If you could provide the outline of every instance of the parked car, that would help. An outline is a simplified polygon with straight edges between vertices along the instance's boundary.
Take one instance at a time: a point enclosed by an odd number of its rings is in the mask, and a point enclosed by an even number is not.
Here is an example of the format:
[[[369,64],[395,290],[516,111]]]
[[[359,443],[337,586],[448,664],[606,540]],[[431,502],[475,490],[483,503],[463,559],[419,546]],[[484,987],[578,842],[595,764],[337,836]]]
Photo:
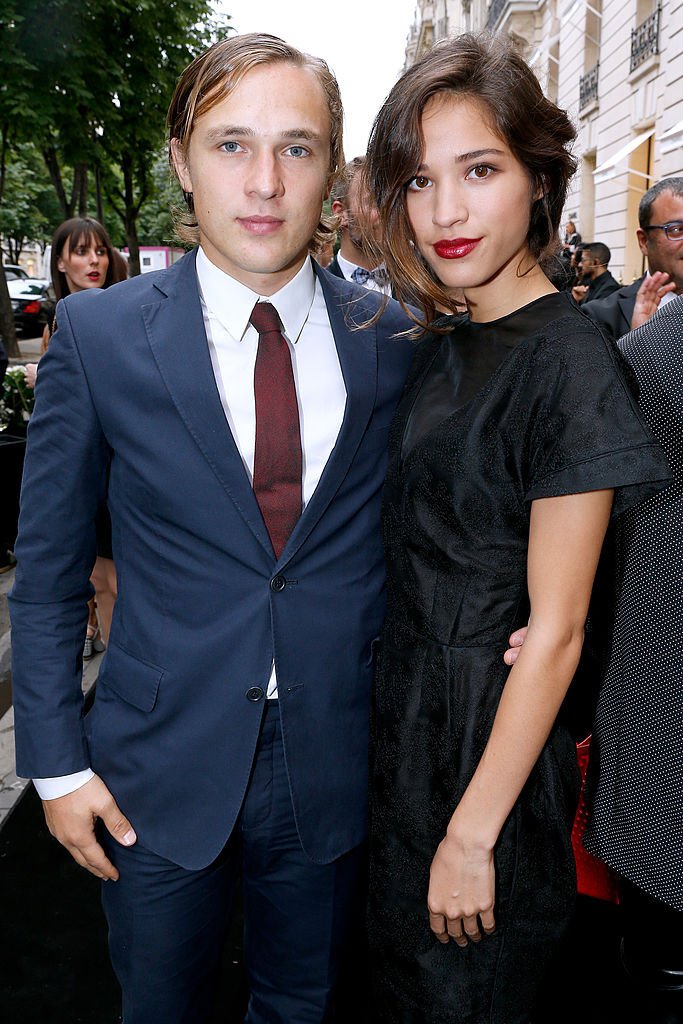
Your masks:
[[[3,268],[7,282],[8,281],[22,280],[31,279],[25,269],[18,265],[4,264]]]
[[[16,328],[26,336],[33,337],[41,334],[46,324],[51,322],[54,314],[56,304],[50,281],[42,279],[29,278],[8,281],[8,286]]]

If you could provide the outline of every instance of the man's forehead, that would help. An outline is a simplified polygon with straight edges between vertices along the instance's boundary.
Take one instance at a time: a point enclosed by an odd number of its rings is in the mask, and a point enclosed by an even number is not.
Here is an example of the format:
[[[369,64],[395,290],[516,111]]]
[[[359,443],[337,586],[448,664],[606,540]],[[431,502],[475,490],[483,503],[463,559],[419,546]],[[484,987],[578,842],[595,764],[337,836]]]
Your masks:
[[[657,222],[661,224],[660,215],[667,220],[683,220],[683,196],[679,196],[669,191],[663,191],[654,201],[652,205],[652,212],[657,214]]]
[[[328,142],[331,132],[330,114],[324,89],[313,69],[284,62],[277,63],[258,65],[245,73],[233,84],[225,80],[217,85],[209,102],[195,122],[194,129],[207,127],[228,115],[225,124],[238,123],[232,121],[232,111],[241,108],[248,121],[242,117],[241,124],[280,121],[287,121],[287,129],[309,128]]]

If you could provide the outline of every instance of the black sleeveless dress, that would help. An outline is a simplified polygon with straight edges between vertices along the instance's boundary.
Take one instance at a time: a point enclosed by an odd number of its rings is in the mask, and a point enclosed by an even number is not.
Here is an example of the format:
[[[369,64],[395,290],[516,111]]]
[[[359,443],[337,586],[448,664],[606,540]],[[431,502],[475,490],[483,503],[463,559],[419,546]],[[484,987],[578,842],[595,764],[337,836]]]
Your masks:
[[[559,720],[501,833],[495,851],[497,932],[466,948],[438,943],[430,931],[426,901],[430,864],[450,818],[474,772],[487,741],[508,671],[502,659],[510,632],[528,621],[526,569],[530,506],[533,499],[615,487],[614,515],[665,485],[669,475],[665,458],[644,423],[620,372],[619,355],[565,293],[555,293],[491,324],[473,324],[466,318],[446,318],[452,333],[421,342],[392,430],[384,507],[384,527],[388,575],[388,606],[374,700],[369,934],[377,1021],[452,1024],[528,1024],[543,973],[566,928],[573,907],[575,878],[570,832],[578,791],[575,742]]]

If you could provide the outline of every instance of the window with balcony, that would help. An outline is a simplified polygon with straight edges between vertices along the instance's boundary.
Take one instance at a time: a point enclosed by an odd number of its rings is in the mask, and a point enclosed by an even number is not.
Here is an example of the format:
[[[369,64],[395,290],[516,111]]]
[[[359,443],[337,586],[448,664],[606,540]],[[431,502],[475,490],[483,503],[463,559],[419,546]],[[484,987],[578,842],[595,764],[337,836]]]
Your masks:
[[[658,4],[655,9],[651,10],[651,3],[640,2],[637,9],[638,23],[635,29],[631,30],[631,42],[630,71],[635,72],[645,61],[659,53],[660,43],[661,8]]]
[[[579,81],[579,109],[582,113],[597,103],[598,97],[599,73],[599,63],[601,36],[602,8],[602,0],[589,0],[585,5],[584,48],[584,72]]]

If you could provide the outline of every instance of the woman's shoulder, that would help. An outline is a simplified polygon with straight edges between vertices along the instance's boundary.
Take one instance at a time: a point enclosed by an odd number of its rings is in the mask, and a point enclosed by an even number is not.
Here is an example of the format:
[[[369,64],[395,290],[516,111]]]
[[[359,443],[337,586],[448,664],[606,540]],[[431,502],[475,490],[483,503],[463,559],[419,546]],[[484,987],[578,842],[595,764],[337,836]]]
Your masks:
[[[540,364],[546,363],[556,367],[567,360],[578,369],[595,370],[603,367],[609,371],[616,367],[621,368],[623,361],[616,346],[590,317],[579,308],[573,301],[569,300],[557,317],[542,325],[529,337],[528,344],[529,356],[533,358]]]

